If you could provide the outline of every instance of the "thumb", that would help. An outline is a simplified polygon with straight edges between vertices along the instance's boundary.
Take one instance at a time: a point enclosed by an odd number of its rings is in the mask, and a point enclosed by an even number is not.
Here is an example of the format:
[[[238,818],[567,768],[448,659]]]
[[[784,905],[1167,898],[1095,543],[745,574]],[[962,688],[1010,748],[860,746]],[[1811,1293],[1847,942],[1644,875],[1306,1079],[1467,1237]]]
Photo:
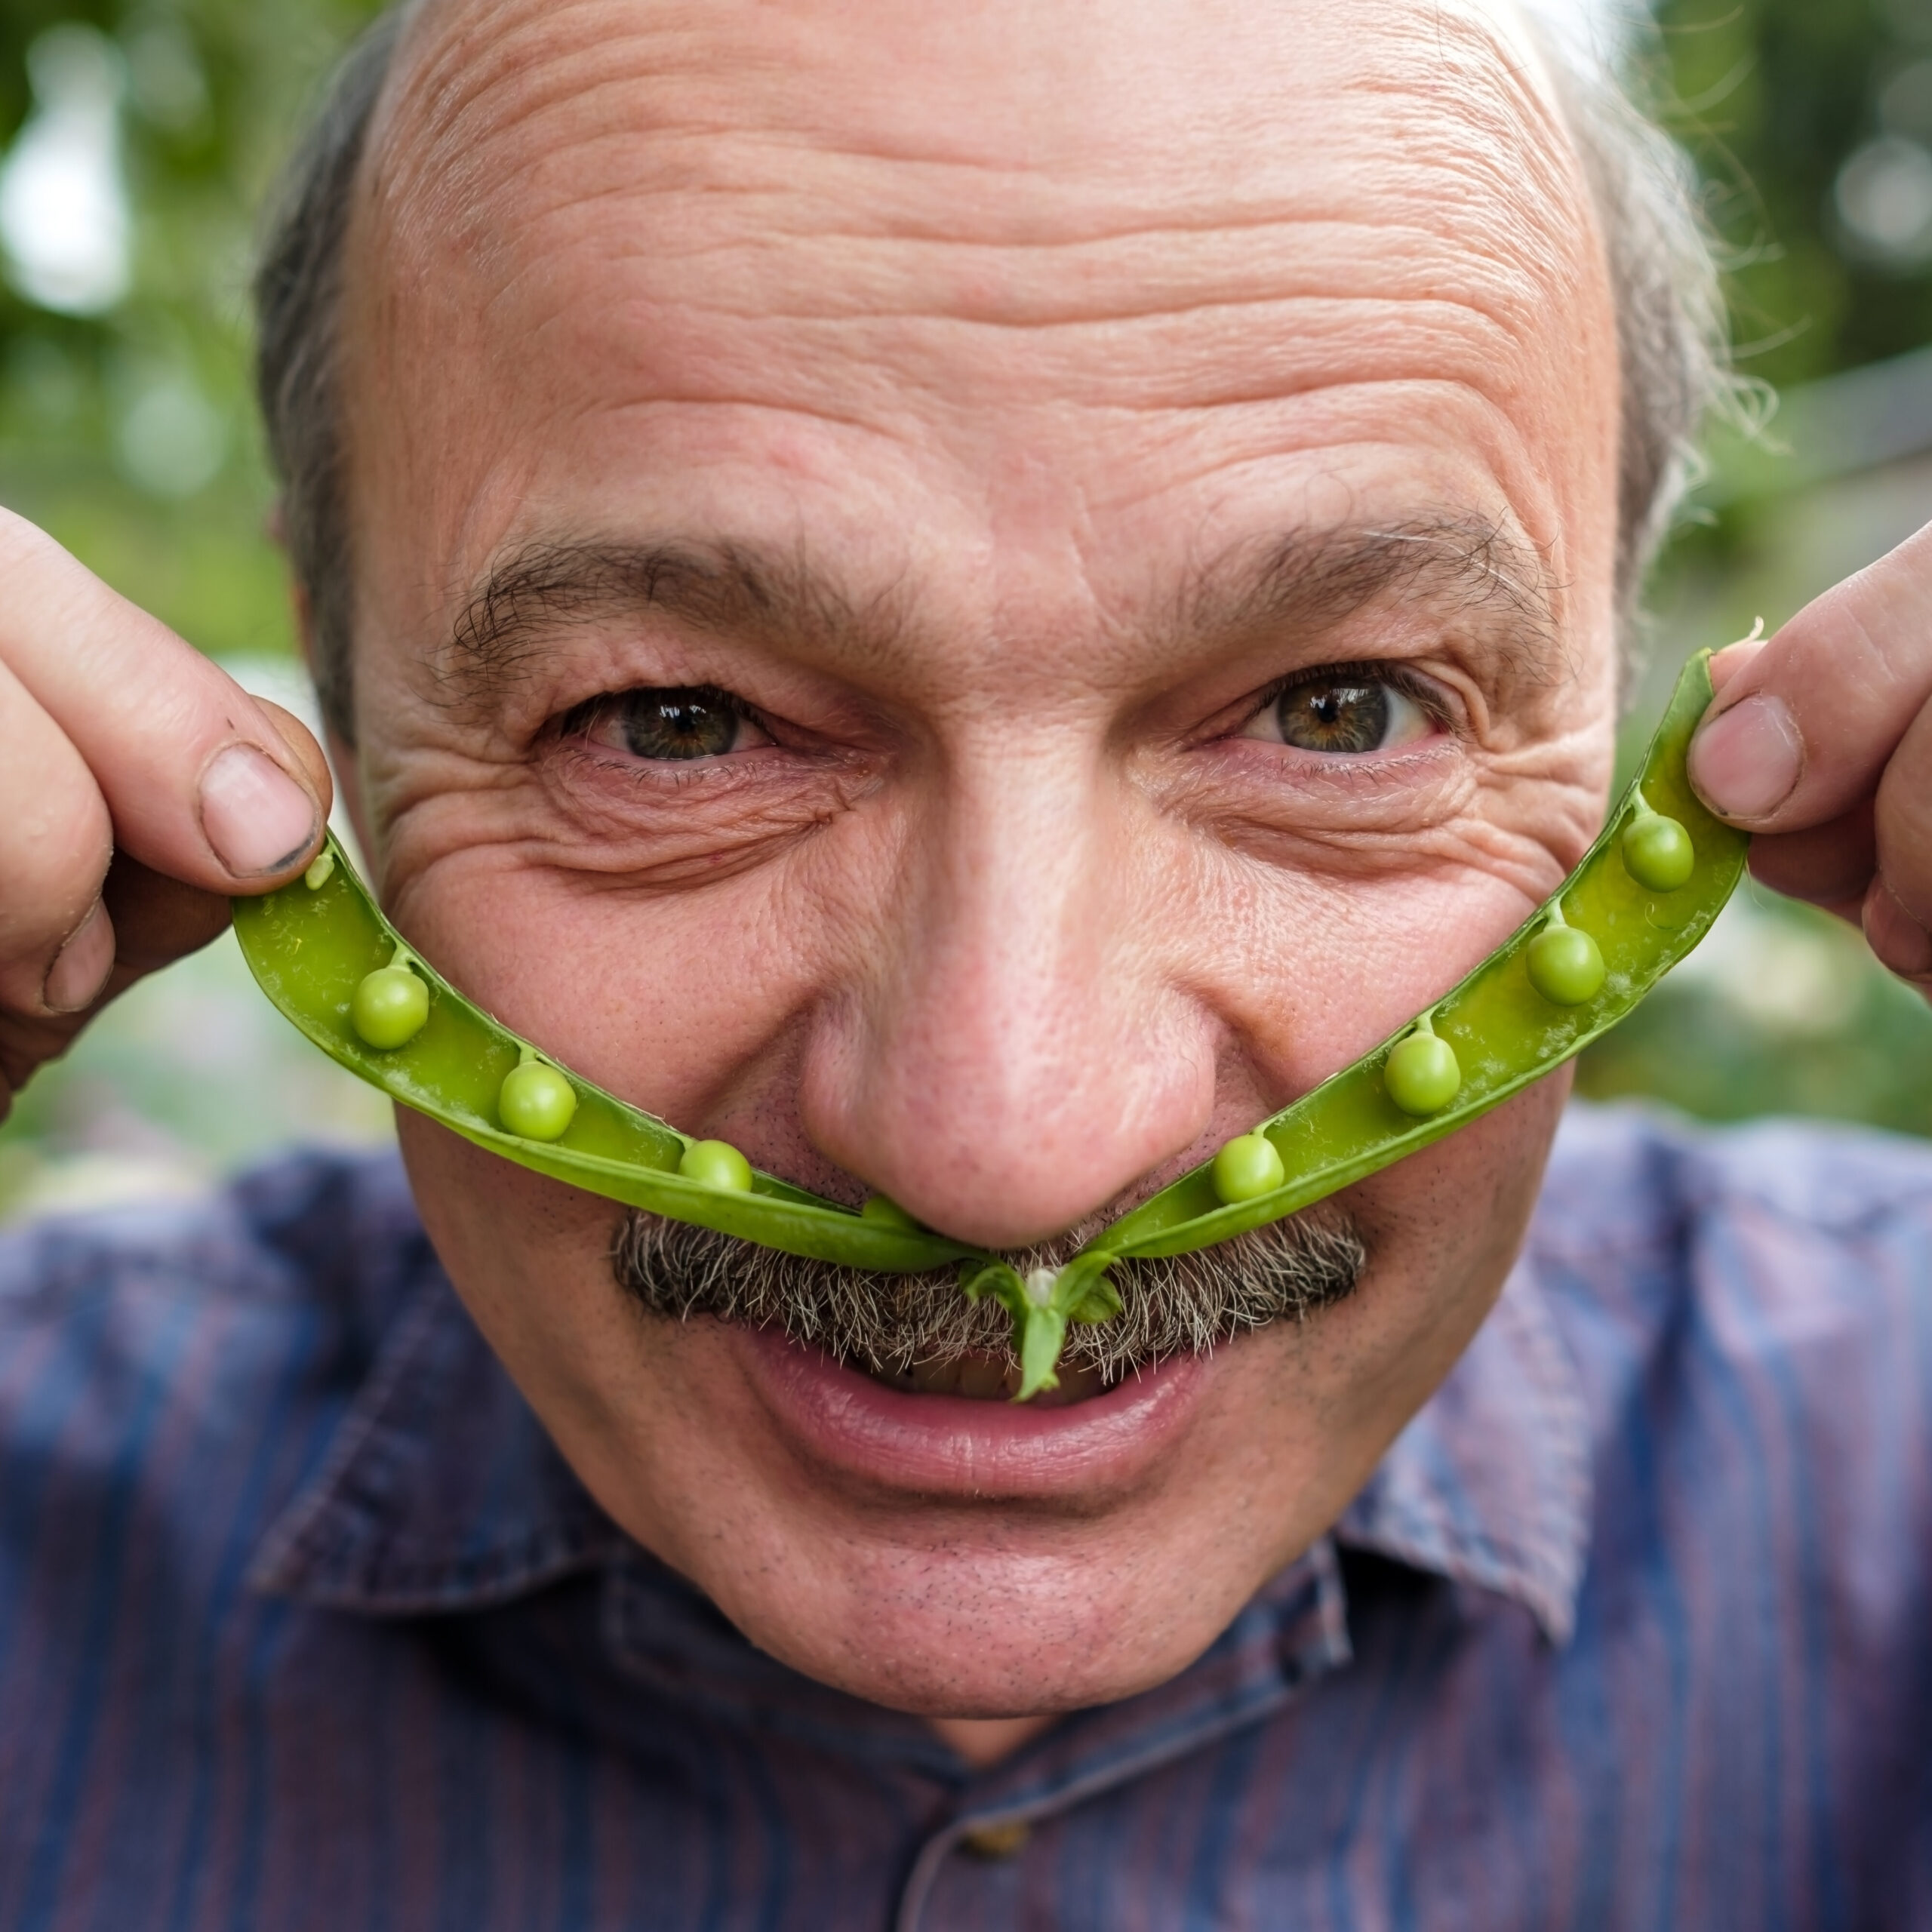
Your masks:
[[[257,694],[251,694],[254,704],[273,727],[291,755],[291,762],[305,774],[326,822],[334,801],[333,782],[327,756],[308,725],[298,716],[277,703]]]
[[[1700,796],[1715,814],[1752,832],[1782,833],[1817,826],[1838,819],[1871,797],[1887,764],[1932,692],[1932,525],[1887,555],[1810,603],[1764,644],[1734,647],[1712,660],[1719,694],[1692,741],[1688,774]]]

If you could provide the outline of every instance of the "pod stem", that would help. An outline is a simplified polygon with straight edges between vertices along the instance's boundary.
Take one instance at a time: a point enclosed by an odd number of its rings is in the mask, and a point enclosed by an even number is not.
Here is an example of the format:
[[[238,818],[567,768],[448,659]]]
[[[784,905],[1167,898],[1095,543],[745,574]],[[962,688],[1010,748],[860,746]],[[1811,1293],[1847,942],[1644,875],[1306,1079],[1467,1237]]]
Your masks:
[[[389,969],[401,968],[414,972],[420,977],[424,971],[421,961],[398,939],[389,964]]]
[[[1546,909],[1547,915],[1546,921],[1546,929],[1567,928],[1567,922],[1562,911],[1561,892]]]

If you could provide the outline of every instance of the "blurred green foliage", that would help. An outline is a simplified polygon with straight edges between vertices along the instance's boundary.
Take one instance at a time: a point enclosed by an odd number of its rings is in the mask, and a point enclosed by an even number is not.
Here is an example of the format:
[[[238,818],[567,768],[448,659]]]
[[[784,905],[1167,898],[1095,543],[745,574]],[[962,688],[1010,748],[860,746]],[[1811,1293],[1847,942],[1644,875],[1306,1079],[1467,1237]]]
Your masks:
[[[1921,347],[1932,338],[1932,177],[1913,155],[1932,143],[1932,0],[1664,0],[1657,11],[1663,69],[1654,86],[1672,131],[1693,155],[1706,186],[1706,210],[1728,263],[1727,290],[1741,368],[1782,387]]]
[[[1909,355],[1932,343],[1932,0],[1658,0],[1656,39],[1641,56],[1647,93],[1698,166],[1706,219],[1719,247],[1739,371],[1788,394],[1845,371]],[[1698,955],[1580,1065],[1579,1091],[1599,1098],[1648,1094],[1708,1118],[1798,1112],[1932,1135],[1932,1016],[1921,998],[1878,971],[1850,928],[1749,887]],[[1683,654],[1742,635],[1758,616],[1774,628],[1811,597],[1875,558],[1932,515],[1932,469],[1923,459],[1800,488],[1780,488],[1780,463],[1801,478],[1808,452],[1784,442],[1781,432],[1801,435],[1795,408],[1773,420],[1765,448],[1716,438],[1720,469],[1664,561],[1651,601],[1659,614],[1657,672],[1634,723],[1640,732]]]
[[[128,292],[97,314],[60,314],[0,285],[0,500],[42,523],[109,580],[206,650],[286,665],[291,642],[284,577],[266,526],[272,499],[248,391],[247,281],[260,202],[334,57],[377,9],[371,0],[0,0],[0,150],[14,154],[46,106],[29,82],[49,30],[82,25],[115,75],[119,169],[133,222]],[[1804,383],[1932,343],[1932,0],[1660,0],[1649,88],[1703,172],[1709,219],[1723,247],[1742,369],[1781,386]],[[1758,894],[1744,900],[1701,952],[1580,1068],[1584,1091],[1651,1094],[1711,1117],[1797,1109],[1932,1133],[1932,1017],[1874,969],[1848,929]],[[0,1204],[45,1198],[51,1162],[76,1171],[106,1148],[146,1158],[171,1145],[220,1164],[297,1131],[379,1131],[362,1090],[315,1084],[335,1077],[290,1036],[235,1017],[252,1000],[236,957],[218,950],[172,973],[90,1033],[69,1064],[42,1075],[0,1137]],[[1820,494],[1710,491],[1712,508],[1675,548],[1658,583],[1660,677],[1687,650],[1740,633],[1758,612],[1774,623],[1932,513],[1932,466]]]
[[[78,22],[99,29],[123,83],[120,162],[132,215],[132,282],[128,297],[103,315],[56,315],[0,285],[0,501],[40,522],[109,580],[202,647],[220,653],[288,650],[291,636],[285,580],[264,527],[270,499],[248,392],[247,287],[258,209],[292,137],[336,55],[376,8],[371,0],[6,0],[0,7],[0,141],[12,143],[33,112],[28,52],[49,29]]]

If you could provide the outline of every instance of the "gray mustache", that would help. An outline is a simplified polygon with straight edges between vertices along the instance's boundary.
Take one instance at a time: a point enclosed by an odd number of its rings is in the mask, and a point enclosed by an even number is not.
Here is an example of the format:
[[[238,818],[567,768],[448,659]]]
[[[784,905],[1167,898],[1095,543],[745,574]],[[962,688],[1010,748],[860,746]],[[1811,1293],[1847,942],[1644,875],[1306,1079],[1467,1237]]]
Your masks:
[[[893,1275],[785,1254],[723,1234],[632,1211],[619,1227],[611,1259],[618,1288],[643,1311],[681,1320],[700,1315],[782,1331],[789,1339],[876,1374],[904,1377],[915,1367],[979,1355],[1015,1366],[1008,1316],[992,1300],[968,1303],[952,1269],[918,1275]],[[1314,1211],[1184,1256],[1118,1262],[1109,1271],[1123,1300],[1121,1314],[1103,1324],[1070,1327],[1063,1364],[1097,1371],[1108,1383],[1173,1356],[1203,1353],[1239,1334],[1286,1318],[1302,1320],[1352,1294],[1367,1268],[1367,1247],[1352,1222],[1338,1213]],[[1008,1257],[1020,1272],[1065,1264],[1083,1239],[1080,1231]]]

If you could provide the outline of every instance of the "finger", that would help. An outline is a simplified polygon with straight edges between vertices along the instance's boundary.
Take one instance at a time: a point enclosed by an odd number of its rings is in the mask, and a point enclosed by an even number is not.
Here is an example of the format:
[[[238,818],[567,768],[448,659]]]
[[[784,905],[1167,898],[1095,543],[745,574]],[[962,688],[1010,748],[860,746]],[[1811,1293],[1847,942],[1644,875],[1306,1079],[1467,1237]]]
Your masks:
[[[0,657],[79,753],[105,798],[116,843],[151,868],[211,892],[266,890],[299,870],[319,844],[326,819],[327,774],[308,734],[285,712],[278,721],[208,660],[109,589],[29,524],[0,512]]]
[[[1758,658],[1765,648],[1765,640],[1755,635],[1715,651],[1707,667],[1715,697],[1721,698],[1737,676]]]
[[[161,875],[122,853],[113,856],[101,894],[79,929],[63,946],[48,978],[45,1000],[50,1009],[65,1015],[91,1015],[137,980],[209,944],[230,924],[229,900]]]
[[[1788,833],[1760,835],[1752,841],[1749,863],[1753,875],[1775,891],[1831,909],[1847,908],[1855,921],[1878,867],[1874,804],[1865,799],[1839,817],[1820,826]]]
[[[1902,977],[1921,983],[1932,978],[1932,706],[1918,715],[1894,753],[1878,787],[1874,817],[1877,876],[1866,896],[1864,923],[1868,939],[1880,961]]]
[[[1689,773],[1698,792],[1717,814],[1752,831],[1784,832],[1817,826],[1840,817],[1875,789],[1880,774],[1932,692],[1932,525],[1889,555],[1807,606],[1727,680],[1691,745]]]
[[[107,986],[106,996],[111,998],[128,983],[204,947],[224,931],[229,924],[229,896],[201,891],[144,866],[125,854],[116,854],[103,888],[103,901],[117,936],[114,973]]]
[[[1932,937],[1902,906],[1882,878],[1875,879],[1863,907],[1861,922],[1869,946],[1881,963],[1896,975],[1920,986],[1932,988]]]
[[[302,719],[272,700],[251,694],[253,703],[274,726],[291,759],[308,780],[309,788],[323,807],[325,817],[333,801],[332,775],[325,751]]]
[[[79,930],[63,949],[50,974],[45,1011],[15,1011],[0,1005],[0,1121],[5,1118],[11,1097],[38,1067],[64,1052],[96,1012],[143,976],[199,948],[218,935],[229,923],[229,899],[222,895],[205,893],[143,867],[123,854],[114,857],[102,892]],[[65,1011],[56,992],[67,961],[85,951],[87,963],[74,969]]]
[[[111,935],[82,934],[100,897],[112,849],[112,828],[106,804],[78,750],[3,664],[0,664],[0,1005],[29,1014],[85,1006],[112,961]],[[63,953],[67,960],[48,1004],[46,983]],[[89,964],[95,969],[91,983],[79,983]]]

